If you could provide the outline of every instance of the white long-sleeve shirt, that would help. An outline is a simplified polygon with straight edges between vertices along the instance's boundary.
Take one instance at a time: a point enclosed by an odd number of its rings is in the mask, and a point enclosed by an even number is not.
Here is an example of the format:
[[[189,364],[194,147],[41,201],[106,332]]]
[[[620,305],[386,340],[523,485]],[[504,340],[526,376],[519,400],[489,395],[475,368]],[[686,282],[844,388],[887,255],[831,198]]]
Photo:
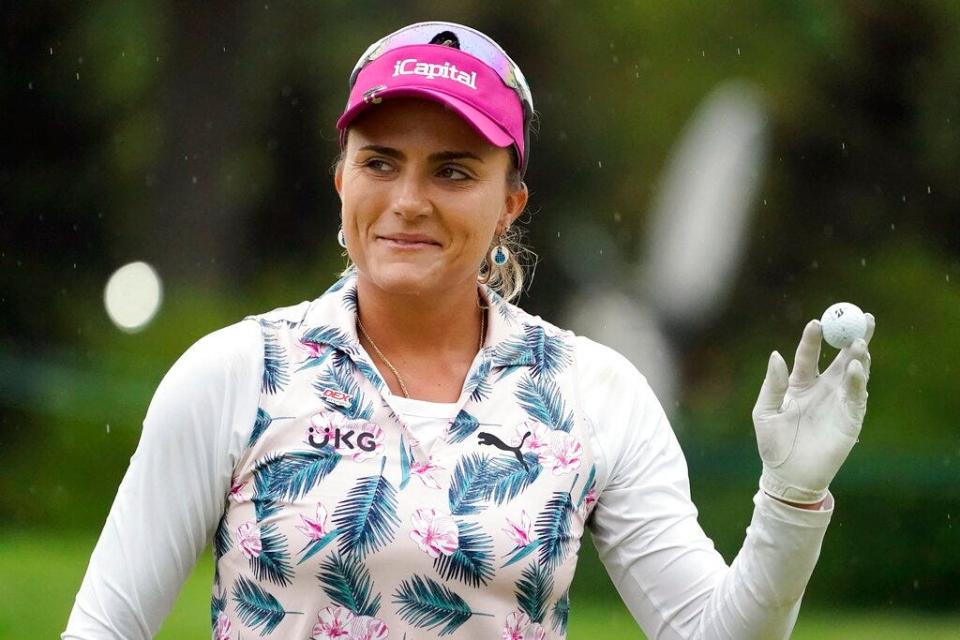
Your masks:
[[[754,497],[755,509],[742,549],[729,568],[700,527],[691,497],[685,460],[667,418],[643,375],[619,354],[584,337],[574,339],[584,411],[594,430],[593,451],[608,469],[589,523],[600,557],[627,606],[650,639],[699,638],[788,638],[832,512],[832,497],[819,512],[794,508],[758,492]],[[249,439],[256,418],[264,364],[264,344],[259,324],[246,320],[211,333],[190,347],[163,378],[146,413],[141,439],[115,499],[78,594],[63,639],[151,638],[156,633],[219,521],[235,468]],[[445,409],[422,403],[423,416],[442,417]],[[413,414],[418,406],[407,403],[397,411]]]

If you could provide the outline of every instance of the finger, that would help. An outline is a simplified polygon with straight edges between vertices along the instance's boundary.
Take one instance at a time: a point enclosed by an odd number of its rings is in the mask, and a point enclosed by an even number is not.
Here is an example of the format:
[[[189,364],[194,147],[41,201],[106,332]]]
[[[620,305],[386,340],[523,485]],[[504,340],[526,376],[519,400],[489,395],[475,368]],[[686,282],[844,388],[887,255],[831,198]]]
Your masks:
[[[844,396],[847,410],[856,425],[856,430],[859,431],[859,426],[862,422],[865,415],[868,393],[866,387],[866,375],[862,363],[858,360],[853,360],[847,365],[843,382]]]
[[[768,367],[754,410],[754,415],[766,415],[778,412],[782,405],[788,386],[788,371],[786,363],[778,351],[773,351],[768,361]]]
[[[862,366],[866,380],[869,380],[871,362],[871,358],[865,339],[857,339],[850,345],[841,349],[828,368],[825,370],[824,375],[834,375],[846,371],[851,361],[857,360]]]
[[[876,323],[875,318],[871,313],[868,312],[864,314],[866,319],[866,329],[864,339],[868,346],[874,333]]]
[[[821,329],[820,322],[814,318],[805,327],[799,344],[796,353],[793,370],[790,375],[789,380],[790,385],[803,387],[812,384],[818,375],[818,363],[821,346]]]

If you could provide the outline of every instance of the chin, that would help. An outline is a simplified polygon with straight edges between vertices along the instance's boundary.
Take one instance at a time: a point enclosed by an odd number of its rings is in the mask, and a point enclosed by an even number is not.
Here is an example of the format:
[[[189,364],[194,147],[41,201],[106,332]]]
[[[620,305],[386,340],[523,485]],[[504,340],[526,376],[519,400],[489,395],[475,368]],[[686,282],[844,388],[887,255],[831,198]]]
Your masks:
[[[370,282],[387,293],[401,295],[423,295],[434,292],[443,287],[436,276],[432,271],[410,265],[386,265],[380,268],[369,271],[365,274]]]

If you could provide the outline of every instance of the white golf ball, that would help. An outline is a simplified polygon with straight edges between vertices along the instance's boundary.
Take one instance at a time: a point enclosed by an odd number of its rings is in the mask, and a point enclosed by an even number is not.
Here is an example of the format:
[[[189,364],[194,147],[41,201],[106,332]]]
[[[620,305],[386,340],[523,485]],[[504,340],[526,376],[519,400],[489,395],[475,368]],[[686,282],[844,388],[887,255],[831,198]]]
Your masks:
[[[838,349],[851,345],[856,339],[865,337],[866,331],[866,318],[861,309],[852,303],[841,302],[832,305],[825,311],[821,319],[822,334],[827,343]]]

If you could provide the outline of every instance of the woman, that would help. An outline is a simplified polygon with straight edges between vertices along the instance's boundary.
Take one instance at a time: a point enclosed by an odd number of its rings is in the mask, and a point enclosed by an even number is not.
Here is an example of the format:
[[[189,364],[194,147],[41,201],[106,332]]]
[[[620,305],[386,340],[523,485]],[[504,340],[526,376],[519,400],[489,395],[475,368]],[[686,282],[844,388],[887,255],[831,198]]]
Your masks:
[[[348,106],[338,122],[342,150],[334,180],[343,205],[340,238],[353,266],[318,299],[258,315],[204,337],[187,351],[164,378],[147,413],[142,437],[98,543],[63,638],[152,637],[208,539],[213,538],[217,563],[212,604],[213,637],[342,638],[565,638],[571,582],[582,532],[588,525],[612,580],[649,638],[787,638],[833,509],[828,485],[857,438],[865,410],[869,336],[842,351],[824,373],[817,374],[821,327],[814,319],[804,329],[792,374],[774,351],[753,415],[764,469],[742,551],[728,568],[697,523],[682,453],[661,407],[641,374],[616,352],[527,314],[506,301],[520,291],[523,276],[508,238],[528,199],[522,177],[528,161],[532,99],[519,69],[491,39],[469,28],[449,23],[420,23],[387,36],[363,54],[352,75]]]

